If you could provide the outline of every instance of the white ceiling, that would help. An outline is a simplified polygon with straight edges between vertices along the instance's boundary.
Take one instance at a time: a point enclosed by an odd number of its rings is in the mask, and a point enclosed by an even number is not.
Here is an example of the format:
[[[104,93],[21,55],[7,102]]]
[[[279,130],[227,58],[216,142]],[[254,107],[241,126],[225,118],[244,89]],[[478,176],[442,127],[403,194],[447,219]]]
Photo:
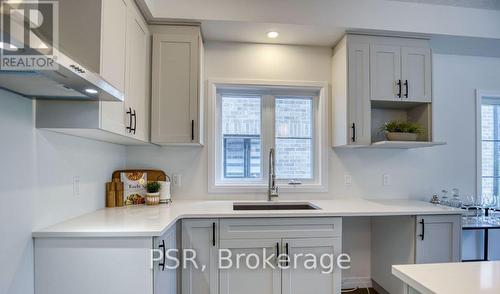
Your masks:
[[[391,0],[389,1],[411,2],[428,4],[437,5],[444,5],[462,7],[485,9],[500,10],[500,0]]]
[[[312,26],[288,24],[264,23],[238,22],[236,21],[202,21],[202,27],[203,35],[205,40],[227,41],[238,42],[267,43],[305,45],[320,46],[332,46],[336,40],[340,39],[346,30],[339,28],[335,28],[320,26]],[[275,31],[279,32],[279,37],[275,39],[270,39],[265,34],[270,31]]]
[[[401,35],[448,36],[468,38],[479,38],[500,40],[500,21],[499,0],[293,0],[136,0],[150,22],[200,22],[205,40],[240,42],[332,46],[346,31],[379,32],[386,34],[397,33]],[[280,32],[280,36],[274,40],[266,37],[266,33],[271,30]]]

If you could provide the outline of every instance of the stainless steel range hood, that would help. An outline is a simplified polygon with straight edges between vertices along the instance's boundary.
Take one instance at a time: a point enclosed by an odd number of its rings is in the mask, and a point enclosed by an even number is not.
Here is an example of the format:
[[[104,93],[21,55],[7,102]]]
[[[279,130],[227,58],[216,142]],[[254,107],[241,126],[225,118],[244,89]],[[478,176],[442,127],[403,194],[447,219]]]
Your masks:
[[[97,73],[93,72],[80,64],[56,48],[52,48],[52,54],[57,65],[54,70],[42,69],[44,70],[24,71],[0,70],[0,88],[2,88],[29,98],[38,99],[90,100],[117,101],[124,101],[124,94],[107,82]],[[18,47],[21,53],[26,54],[28,50],[35,55],[42,54],[42,50],[47,50],[49,42],[44,42],[43,32],[29,30],[29,40],[39,40],[46,47],[41,49],[31,48],[24,49],[23,42],[25,41],[10,35],[8,32],[0,32],[0,38],[1,44],[7,51],[7,46],[15,51]],[[11,27],[10,31],[20,30],[24,30],[24,22],[29,21],[22,16],[18,19],[10,22]],[[4,43],[5,39],[9,43]]]
[[[36,99],[53,99],[76,100],[91,100],[120,101],[124,101],[124,94],[115,88],[103,79],[97,74],[88,70],[71,59],[62,53],[58,51],[56,62],[59,68],[55,70],[21,71],[0,71],[0,88],[2,88],[29,98]],[[96,93],[89,93],[88,91],[92,92],[96,91]]]

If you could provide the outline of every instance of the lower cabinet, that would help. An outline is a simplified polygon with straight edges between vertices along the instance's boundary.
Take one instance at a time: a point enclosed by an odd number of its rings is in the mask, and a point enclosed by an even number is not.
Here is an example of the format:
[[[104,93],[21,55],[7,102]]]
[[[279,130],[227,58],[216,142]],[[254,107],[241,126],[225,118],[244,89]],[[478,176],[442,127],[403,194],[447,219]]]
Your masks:
[[[264,268],[261,263],[265,257],[264,251],[270,254],[278,252],[281,245],[281,240],[277,239],[257,239],[253,240],[243,239],[235,240],[221,240],[221,248],[231,251],[231,269],[220,269],[220,294],[252,294],[256,293],[263,294],[281,294],[281,269],[269,267]],[[256,259],[249,260],[249,265],[246,261],[246,256],[252,256],[257,256],[260,262],[257,269],[253,268]],[[221,266],[229,266],[228,261],[221,261]],[[277,259],[273,258],[271,262],[276,265]],[[238,255],[245,256],[238,261]],[[221,257],[227,256],[221,252]]]
[[[315,293],[341,293],[340,274],[340,270],[337,266],[336,259],[331,260],[331,267],[320,268],[313,270],[305,268],[305,254],[312,254],[319,258],[322,256],[332,256],[336,258],[341,252],[341,238],[306,238],[302,239],[298,239],[284,239],[283,242],[288,255],[300,257],[295,262],[292,258],[290,262],[290,269],[283,270],[282,275],[282,293],[295,294],[307,294],[311,293],[311,285],[314,285]],[[330,264],[330,259],[327,263]],[[329,273],[330,269],[333,272]]]
[[[400,216],[372,217],[371,238],[371,273],[374,283],[375,291],[379,287],[392,294],[406,294],[407,289],[401,280],[392,275],[392,265],[451,262],[460,262],[461,215],[422,215],[420,216]]]
[[[154,246],[153,247],[158,250],[158,256],[161,252],[161,259],[153,263],[153,278],[154,294],[178,294],[178,279],[180,276],[180,269],[176,267],[175,261],[168,259],[167,256],[174,257],[180,260],[180,255],[178,252],[174,251],[169,252],[169,250],[174,250],[179,248],[179,242],[177,226],[175,225],[161,236],[153,239]]]
[[[288,218],[274,219],[221,219],[220,246],[221,250],[230,250],[232,267],[220,270],[220,294],[310,294],[313,286],[315,294],[341,294],[341,273],[336,264],[336,260],[341,251],[342,218],[317,218],[313,219]],[[320,259],[331,257],[332,268],[320,266]],[[275,266],[264,265],[264,260],[272,255],[269,263]],[[317,261],[317,267],[312,266],[312,258]],[[228,262],[224,263],[224,259],[221,259],[221,265],[226,267]],[[256,260],[260,261],[258,265]]]
[[[87,294],[91,293],[150,294],[177,294],[177,273],[175,269],[170,270],[161,265],[167,262],[166,258],[160,258],[159,252],[165,252],[169,249],[178,249],[175,225],[162,236],[158,237],[130,237],[66,238],[62,237],[52,238],[34,238],[35,278],[35,294]],[[152,262],[152,249],[160,249],[154,255],[158,260]]]
[[[200,220],[182,220],[182,250],[193,250],[190,252],[197,253],[195,258],[196,266],[191,262],[186,262],[187,267],[182,269],[182,294],[218,294],[218,247],[219,249],[218,235],[219,219],[202,219]],[[184,258],[189,257],[195,257],[190,253],[185,253]]]
[[[341,218],[258,218],[247,218],[243,219],[220,219],[182,220],[182,249],[196,249],[196,263],[201,266],[196,268],[188,263],[188,267],[182,271],[182,294],[281,294],[288,293],[292,294],[310,293],[311,285],[314,285],[314,292],[318,294],[340,294],[341,278],[340,271],[336,266],[336,258],[341,252],[341,244],[342,222]],[[315,257],[318,265],[323,254],[331,255],[334,271],[322,268],[309,269],[304,266],[306,259]]]

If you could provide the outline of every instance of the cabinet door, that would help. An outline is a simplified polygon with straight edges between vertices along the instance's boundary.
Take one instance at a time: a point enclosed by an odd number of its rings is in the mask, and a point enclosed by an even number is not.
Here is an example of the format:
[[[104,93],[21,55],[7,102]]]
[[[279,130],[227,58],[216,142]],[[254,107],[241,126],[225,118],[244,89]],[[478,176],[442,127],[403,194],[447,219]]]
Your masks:
[[[431,92],[431,52],[429,48],[403,47],[401,50],[403,91],[403,100],[418,102],[431,102],[432,93]]]
[[[392,101],[400,100],[399,93],[400,87],[398,84],[401,80],[401,48],[398,46],[374,45],[370,45],[370,60],[371,100]]]
[[[314,285],[314,294],[325,294],[340,293],[341,289],[341,281],[340,270],[337,266],[336,259],[341,252],[341,242],[340,238],[309,238],[307,239],[283,239],[283,249],[286,254],[287,250],[290,258],[290,268],[282,270],[283,282],[283,294],[307,294],[311,293],[311,285]],[[307,253],[316,256],[319,265],[320,258],[324,255],[329,255],[332,259],[332,265],[333,271],[330,273],[322,273],[322,271],[328,271],[328,269],[319,267],[315,269],[306,269],[305,263]]]
[[[368,145],[371,143],[370,122],[370,104],[369,81],[369,44],[349,44],[348,59],[348,99],[347,103],[348,111],[348,130],[349,137],[347,142],[351,145]]]
[[[127,14],[127,2],[124,0],[106,0],[102,2],[101,41],[101,53],[100,62],[101,66],[100,73],[103,78],[109,83],[123,93],[125,89],[126,40]]]
[[[198,126],[199,122],[199,91],[198,86],[200,57],[199,53],[198,34],[154,34],[153,39],[153,59],[152,82],[152,142],[159,144],[183,144],[198,143],[200,138]]]
[[[123,93],[125,88],[126,46],[127,9],[127,3],[123,0],[107,0],[102,2],[101,48],[100,65],[100,74],[106,81]],[[104,130],[121,135],[125,135],[125,125],[124,116],[125,102],[108,102],[102,101],[100,104],[100,115],[101,119],[100,126]]]
[[[418,264],[422,263],[459,262],[460,258],[461,223],[461,215],[434,215],[432,216],[419,216],[417,217],[415,262]]]
[[[142,17],[137,10],[132,4],[128,11],[127,24],[127,66],[126,70],[127,76],[127,83],[125,93],[126,98],[125,107],[126,111],[130,108],[135,115],[131,120],[133,132],[126,132],[127,135],[143,141],[149,141],[149,73],[150,63],[148,51],[149,35],[147,25],[143,22]],[[131,118],[125,114],[126,122]]]
[[[194,249],[196,253],[196,261],[198,268],[188,261],[187,268],[183,269],[182,274],[182,294],[218,294],[218,268],[217,264],[218,260],[218,220],[182,220],[182,249]]]
[[[239,254],[245,254],[247,257],[250,254],[256,254],[263,261],[263,250],[266,249],[266,256],[273,255],[281,243],[279,239],[236,239],[234,240],[220,240],[221,249],[226,249],[230,250],[231,254],[232,267],[228,269],[220,269],[220,293],[223,294],[281,294],[281,270],[275,266],[275,269],[269,267],[263,268],[261,263],[257,269],[249,269],[245,261],[246,257],[241,258],[239,268],[236,265],[236,256]],[[222,261],[221,266],[227,266],[226,262]],[[250,266],[254,266],[254,263],[250,263]]]
[[[35,293],[40,294],[87,294],[92,293],[153,294],[153,272],[151,268],[151,249],[153,245],[153,237],[101,237],[99,238],[35,238],[34,243],[34,251]]]
[[[166,257],[167,253],[169,249],[177,249],[177,230],[175,225],[168,230],[165,234],[159,237],[154,239],[154,248],[165,252],[164,259],[158,261],[153,265],[154,279],[154,294],[177,294],[177,269],[172,269],[175,265],[174,261],[169,261]],[[177,256],[178,259],[180,256],[173,253],[169,253],[169,256]],[[165,264],[166,267],[163,267],[162,264]],[[170,269],[167,267],[171,267]]]

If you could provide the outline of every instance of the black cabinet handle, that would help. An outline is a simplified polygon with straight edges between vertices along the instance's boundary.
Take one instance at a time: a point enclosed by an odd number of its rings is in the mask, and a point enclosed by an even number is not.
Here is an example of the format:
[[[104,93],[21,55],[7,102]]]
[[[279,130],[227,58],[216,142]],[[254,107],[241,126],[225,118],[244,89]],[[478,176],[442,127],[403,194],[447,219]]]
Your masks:
[[[191,123],[191,139],[193,142],[194,138],[194,120],[192,120]]]
[[[409,97],[409,85],[408,80],[405,80],[404,84],[405,88],[405,92],[404,97],[407,98]]]
[[[279,244],[280,246],[279,242],[277,243],[276,244],[276,254],[278,261],[279,259],[278,260],[279,255]]]
[[[135,136],[136,132],[137,120],[136,110],[134,108],[133,113],[132,115],[131,113],[131,117],[135,118],[134,119],[134,126],[132,130],[131,130]]]
[[[290,263],[289,250],[289,245],[287,242],[285,246],[286,254],[287,258],[286,265],[288,267]]]
[[[397,83],[398,87],[398,92],[397,97],[400,98],[402,97],[402,81],[400,80],[399,79]]]
[[[129,131],[130,134],[132,131],[132,110],[129,106],[129,110],[125,113],[129,115],[129,126],[125,128]]]
[[[216,246],[216,226],[215,221],[212,225],[212,234],[213,236],[212,241],[212,245],[215,246]]]
[[[352,123],[352,127],[351,125],[352,131],[352,142],[356,142],[356,127],[355,123]]]
[[[425,223],[423,218],[419,223],[422,225],[422,233],[418,235],[420,236],[422,241],[424,240],[425,236]]]
[[[159,245],[159,248],[161,248],[163,252],[163,262],[158,264],[161,268],[163,272],[165,268],[165,263],[166,255],[165,257],[166,252],[165,247],[165,242],[166,241],[162,240],[162,244]]]

